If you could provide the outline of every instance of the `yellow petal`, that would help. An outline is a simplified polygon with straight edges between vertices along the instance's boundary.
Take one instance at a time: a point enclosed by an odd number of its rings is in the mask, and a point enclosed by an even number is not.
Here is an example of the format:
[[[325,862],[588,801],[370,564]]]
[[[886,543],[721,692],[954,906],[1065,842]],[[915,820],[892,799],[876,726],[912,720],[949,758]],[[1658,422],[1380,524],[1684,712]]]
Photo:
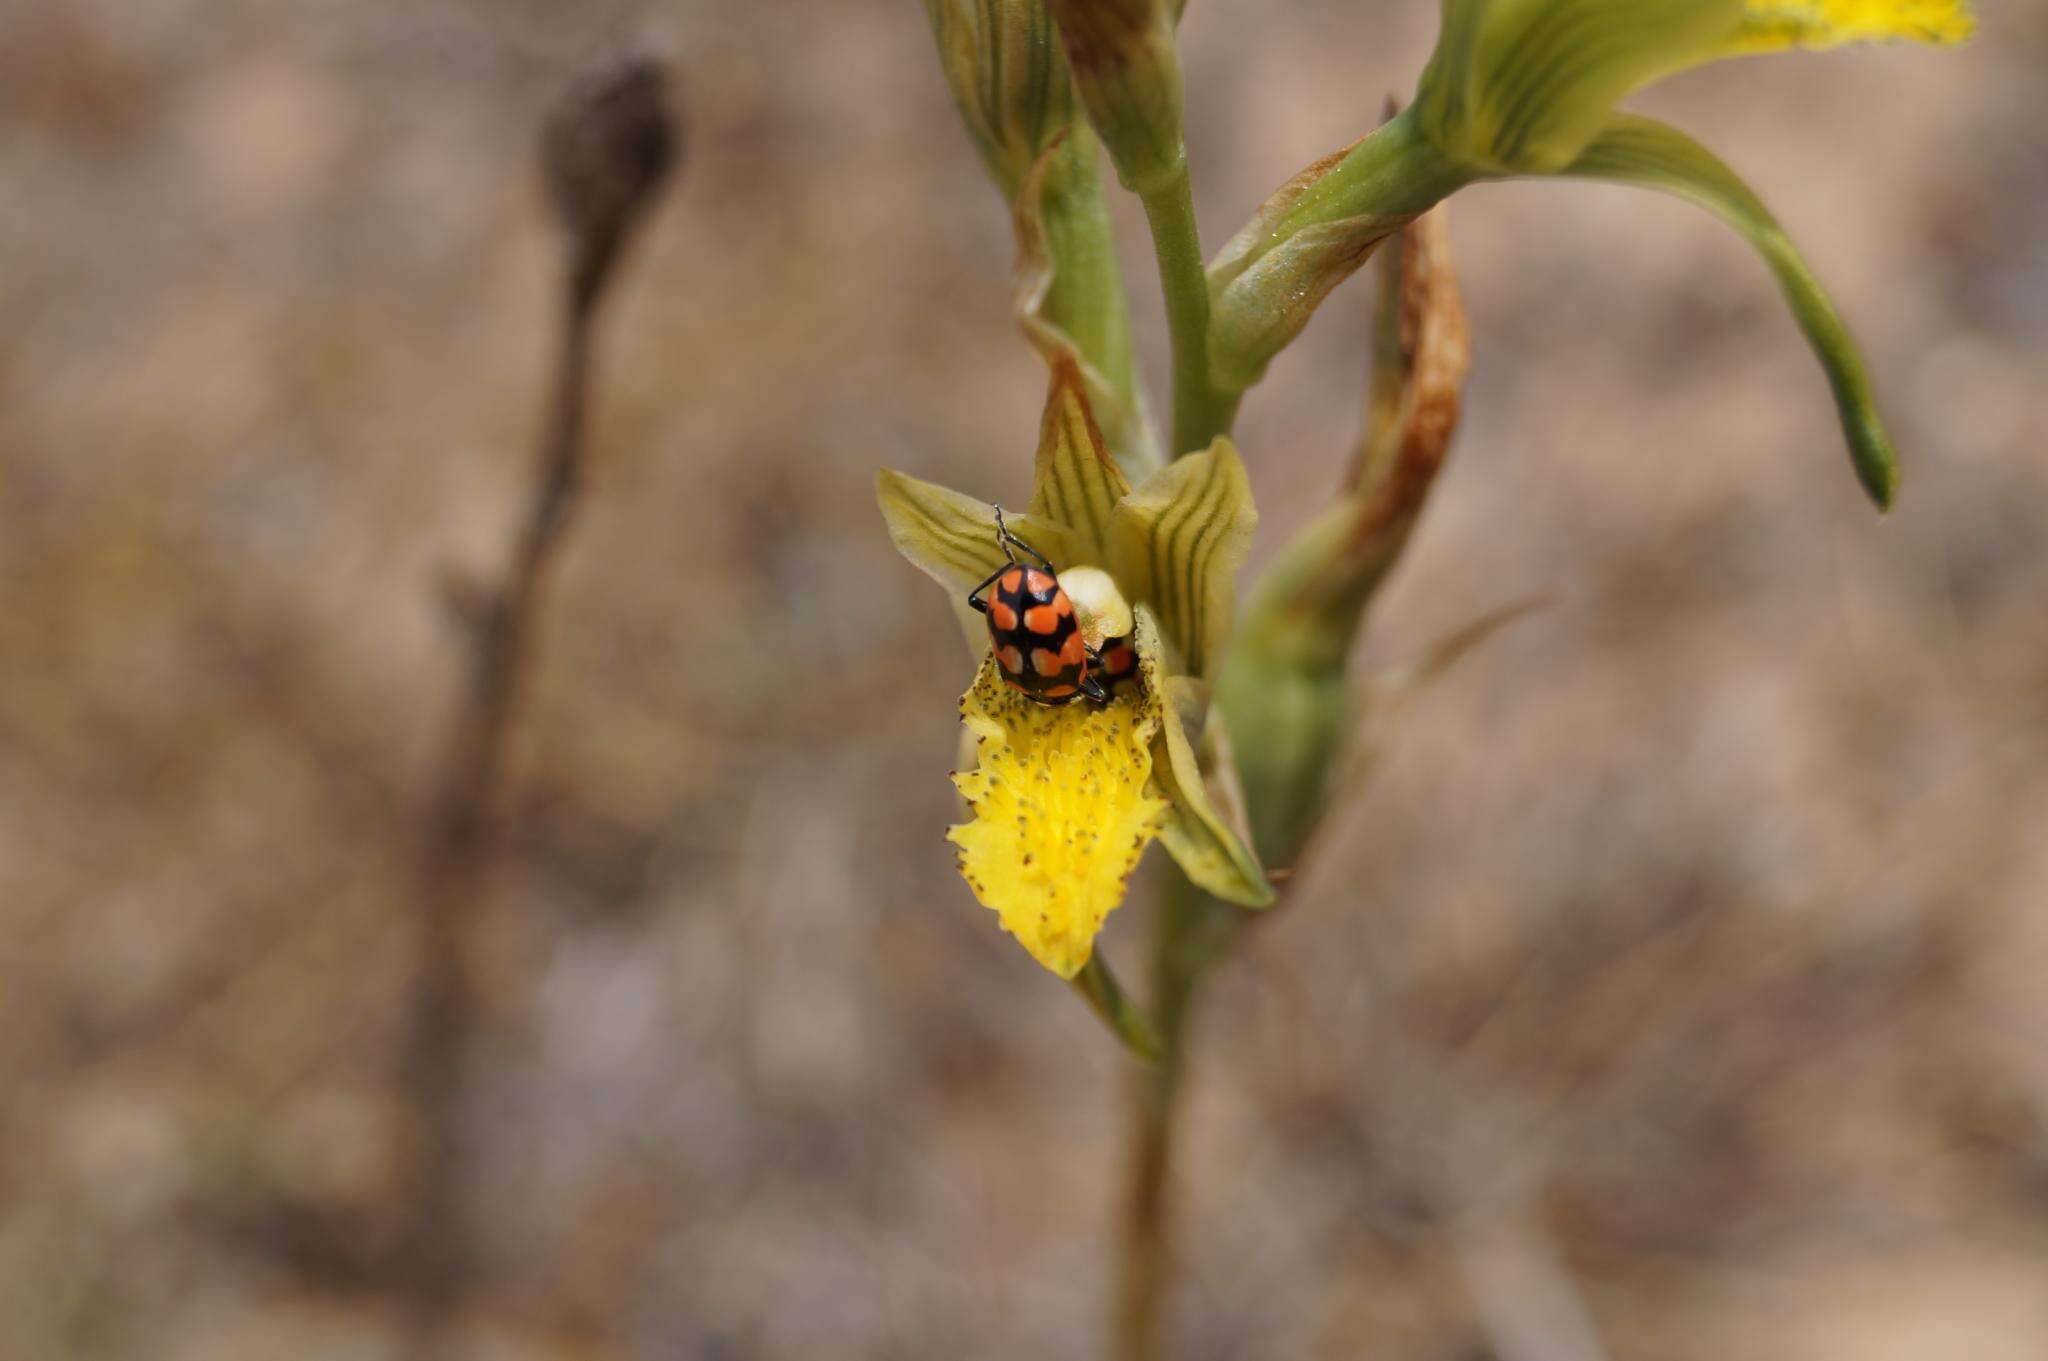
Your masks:
[[[1743,22],[1726,50],[1730,54],[1774,51],[1794,47],[1825,48],[1858,41],[1914,40],[1936,44],[1952,44],[1965,40],[1975,31],[1974,15],[1964,0],[1747,0]]]
[[[1123,899],[1126,881],[1149,843],[1157,836],[1168,805],[1152,791],[1152,740],[1162,722],[1154,691],[1126,692],[1106,707],[1083,702],[1053,708],[1032,701],[1003,680],[991,656],[960,704],[964,723],[979,738],[977,767],[952,777],[971,810],[971,821],[951,828],[947,837],[959,847],[959,866],[975,895],[1040,964],[1069,980],[1086,965],[1106,916]]]
[[[876,498],[893,543],[906,560],[952,592],[962,596],[1009,561],[998,542],[994,506],[938,485],[884,467],[876,473]],[[1068,555],[1067,531],[1063,525],[1013,513],[1006,517],[1010,530],[1058,563]]]

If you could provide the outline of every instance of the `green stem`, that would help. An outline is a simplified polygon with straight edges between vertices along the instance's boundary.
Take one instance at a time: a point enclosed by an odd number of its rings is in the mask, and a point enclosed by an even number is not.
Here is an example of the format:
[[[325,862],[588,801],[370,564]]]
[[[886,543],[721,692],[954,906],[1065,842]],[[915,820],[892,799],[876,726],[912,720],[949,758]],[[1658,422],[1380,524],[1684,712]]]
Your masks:
[[[1163,1047],[1158,1031],[1152,1020],[1124,991],[1099,949],[1072,981],[1077,991],[1134,1057],[1146,1064],[1156,1064],[1162,1059]]]
[[[1236,414],[1238,395],[1217,393],[1210,381],[1208,359],[1210,298],[1188,176],[1185,167],[1141,196],[1154,244],[1171,337],[1173,393],[1172,455],[1177,456],[1207,448],[1217,435],[1228,433]]]
[[[1130,413],[1138,411],[1128,306],[1107,202],[1098,167],[1098,141],[1084,121],[1070,126],[1065,142],[1047,173],[1041,208],[1055,273],[1044,306],[1045,317],[1073,340],[1082,356],[1102,375]]]
[[[1155,940],[1154,1002],[1162,1049],[1159,1064],[1136,1074],[1133,1098],[1133,1130],[1124,1234],[1124,1254],[1115,1323],[1119,1361],[1154,1361],[1161,1353],[1161,1329],[1171,1276],[1171,1178],[1185,1055],[1186,1033],[1198,987],[1211,965],[1227,951],[1243,912],[1200,891],[1175,870],[1165,887]]]
[[[1156,929],[1153,968],[1156,1063],[1134,1076],[1132,1135],[1122,1270],[1114,1322],[1118,1356],[1124,1361],[1153,1361],[1160,1355],[1161,1329],[1171,1276],[1171,1173],[1185,1054],[1185,1034],[1199,980],[1224,949],[1240,914],[1237,908],[1206,895],[1176,870],[1170,872]],[[1152,236],[1172,345],[1172,458],[1204,449],[1233,425],[1241,395],[1217,392],[1209,375],[1210,295],[1189,179],[1184,162],[1173,175],[1139,194]]]

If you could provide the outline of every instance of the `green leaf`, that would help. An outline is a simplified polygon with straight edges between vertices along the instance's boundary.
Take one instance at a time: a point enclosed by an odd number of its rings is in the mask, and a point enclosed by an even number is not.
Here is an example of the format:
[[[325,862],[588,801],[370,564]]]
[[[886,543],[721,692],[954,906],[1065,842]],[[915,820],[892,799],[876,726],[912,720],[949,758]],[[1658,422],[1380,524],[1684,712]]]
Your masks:
[[[1236,577],[1245,560],[1257,519],[1248,477],[1236,449],[1227,437],[1219,437],[1208,450],[1181,458],[1152,475],[1118,504],[1113,517],[1112,571],[1131,599],[1148,603],[1157,614],[1167,639],[1177,647],[1187,672],[1200,678],[1223,656],[1234,608]]]
[[[1066,556],[1056,562],[1061,569],[1078,563],[1106,565],[1113,517],[1118,502],[1130,492],[1130,486],[1111,457],[1091,411],[1082,374],[1072,359],[1062,358],[1053,362],[1053,375],[1041,426],[1030,514],[1038,519],[1056,521],[1070,529]]]
[[[956,595],[964,596],[1007,561],[998,543],[993,505],[887,468],[877,471],[876,498],[894,544],[906,560]],[[1066,555],[1068,539],[1064,526],[1034,516],[1005,514],[1010,528],[1057,563]]]
[[[1171,807],[1159,838],[1190,881],[1215,896],[1248,908],[1271,906],[1276,897],[1245,832],[1223,812],[1233,801],[1214,797],[1211,780],[1223,791],[1234,787],[1234,777],[1225,769],[1205,775],[1189,734],[1190,721],[1205,707],[1201,683],[1184,676],[1167,676],[1160,660],[1162,650],[1157,620],[1141,605],[1136,609],[1136,642],[1144,684],[1161,698],[1162,723],[1153,740],[1153,776]],[[1209,715],[1208,722],[1220,722],[1220,715]]]
[[[1615,115],[1565,175],[1629,183],[1673,193],[1707,208],[1743,234],[1763,257],[1774,274],[1797,321],[1828,376],[1858,479],[1880,509],[1889,508],[1900,476],[1896,454],[1877,414],[1871,387],[1856,345],[1835,309],[1784,230],[1753,191],[1717,157],[1682,132],[1654,120],[1634,115]]]

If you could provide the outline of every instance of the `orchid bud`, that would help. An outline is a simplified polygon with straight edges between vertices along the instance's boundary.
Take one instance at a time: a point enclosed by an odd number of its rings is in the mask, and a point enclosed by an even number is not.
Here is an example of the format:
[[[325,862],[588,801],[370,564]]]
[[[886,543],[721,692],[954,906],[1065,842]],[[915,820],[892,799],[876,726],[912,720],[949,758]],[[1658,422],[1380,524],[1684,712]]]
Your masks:
[[[572,238],[578,296],[595,293],[627,235],[653,201],[676,161],[680,137],[669,105],[666,76],[661,65],[643,57],[602,71],[575,89],[559,104],[543,130],[542,158],[553,205]]]
[[[925,0],[946,80],[972,139],[1006,199],[1014,202],[1035,160],[1072,121],[1076,113],[1066,61],[1054,25],[1043,0]]]
[[[1182,86],[1173,11],[1166,0],[1048,0],[1056,18],[1081,101],[1110,155],[1123,186],[1141,196],[1170,182],[1184,170],[1185,152],[1182,117]]]

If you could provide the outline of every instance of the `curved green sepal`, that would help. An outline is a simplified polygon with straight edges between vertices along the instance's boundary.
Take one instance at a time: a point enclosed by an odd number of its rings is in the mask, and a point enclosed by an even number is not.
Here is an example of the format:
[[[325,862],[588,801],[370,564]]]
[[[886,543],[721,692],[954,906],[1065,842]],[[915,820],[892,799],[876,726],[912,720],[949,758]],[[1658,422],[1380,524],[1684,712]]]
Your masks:
[[[1635,184],[1676,194],[1707,208],[1742,233],[1759,252],[1775,276],[1800,327],[1828,376],[1858,479],[1879,509],[1890,508],[1899,480],[1898,458],[1876,412],[1871,386],[1852,336],[1786,233],[1755,193],[1724,163],[1684,133],[1650,118],[1616,114],[1578,159],[1563,174]]]
[[[1111,570],[1133,600],[1146,602],[1155,611],[1167,640],[1177,648],[1186,673],[1201,677],[1223,656],[1234,608],[1236,577],[1247,556],[1258,517],[1245,467],[1231,440],[1220,436],[1208,450],[1182,457],[1148,478],[1117,504],[1112,527]]]
[[[1162,651],[1157,620],[1143,605],[1136,609],[1137,648],[1144,687],[1160,698],[1161,724],[1153,739],[1152,777],[1168,800],[1169,809],[1158,838],[1190,881],[1218,898],[1252,909],[1270,906],[1276,897],[1245,831],[1231,822],[1210,791],[1211,777],[1231,789],[1235,781],[1227,771],[1205,776],[1188,731],[1191,710],[1204,708],[1201,684],[1185,676],[1167,676],[1159,660]],[[1220,722],[1220,715],[1209,715],[1209,722]]]
[[[963,596],[1007,561],[998,543],[993,506],[958,492],[883,467],[876,474],[877,501],[893,543],[906,560],[952,592]],[[1065,527],[1037,516],[1005,514],[1010,529],[1056,562],[1066,558],[1068,537]]]
[[[1066,552],[1056,561],[1063,567],[1072,563],[1107,564],[1115,509],[1131,488],[1109,453],[1088,401],[1085,379],[1077,363],[1065,357],[1053,360],[1053,376],[1043,416],[1034,477],[1034,493],[1028,513],[1037,520],[1058,522],[1069,529]]]

